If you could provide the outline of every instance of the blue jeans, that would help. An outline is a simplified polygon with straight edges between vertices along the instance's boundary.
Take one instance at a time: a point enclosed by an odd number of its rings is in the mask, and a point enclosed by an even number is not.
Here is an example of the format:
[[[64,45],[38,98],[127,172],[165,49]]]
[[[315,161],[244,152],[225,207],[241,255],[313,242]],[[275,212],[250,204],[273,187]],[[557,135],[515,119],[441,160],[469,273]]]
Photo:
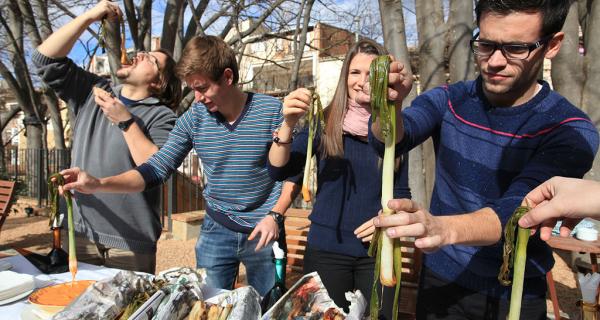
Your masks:
[[[202,225],[200,235],[195,246],[197,268],[205,268],[207,276],[206,282],[210,286],[217,288],[232,289],[239,267],[239,262],[243,263],[246,269],[248,284],[255,288],[262,297],[275,285],[275,266],[272,253],[272,242],[257,252],[255,248],[260,238],[260,234],[251,241],[247,239],[249,235],[232,231],[219,224],[206,215]]]

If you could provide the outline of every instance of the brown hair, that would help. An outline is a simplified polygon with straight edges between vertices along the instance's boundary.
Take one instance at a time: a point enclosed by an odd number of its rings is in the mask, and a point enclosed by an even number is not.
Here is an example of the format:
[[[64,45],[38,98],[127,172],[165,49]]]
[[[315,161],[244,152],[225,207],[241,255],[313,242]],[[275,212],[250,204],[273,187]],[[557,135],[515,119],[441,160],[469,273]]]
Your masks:
[[[224,71],[228,68],[233,71],[233,85],[237,84],[239,77],[238,67],[235,53],[223,40],[215,36],[196,36],[188,41],[182,53],[176,69],[178,76],[182,79],[194,74],[203,74],[209,77],[213,81],[218,81],[222,76]]]
[[[324,157],[341,157],[344,152],[342,135],[343,137],[343,120],[347,110],[348,90],[348,80],[349,66],[352,59],[359,53],[374,55],[387,55],[388,53],[384,47],[372,40],[366,39],[361,39],[350,48],[346,55],[340,73],[340,77],[332,100],[326,109],[324,113],[326,125],[321,141],[320,150]]]
[[[158,88],[154,87],[150,87],[152,94],[159,99],[166,105],[173,110],[177,108],[180,102],[182,94],[182,84],[180,79],[175,74],[176,63],[170,52],[164,49],[157,49],[152,52],[159,52],[167,56],[167,58],[164,66],[159,69],[159,75]]]

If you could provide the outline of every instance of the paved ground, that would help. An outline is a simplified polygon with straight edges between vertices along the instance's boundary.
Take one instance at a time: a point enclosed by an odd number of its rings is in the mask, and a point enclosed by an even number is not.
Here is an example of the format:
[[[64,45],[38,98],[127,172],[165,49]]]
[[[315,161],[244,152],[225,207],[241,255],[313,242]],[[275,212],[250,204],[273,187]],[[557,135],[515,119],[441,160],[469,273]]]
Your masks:
[[[22,247],[42,254],[47,252],[51,246],[51,234],[48,229],[47,217],[33,217],[29,218],[25,216],[12,214],[6,221],[0,233],[0,250],[8,249],[11,247]],[[184,241],[172,239],[168,233],[164,233],[158,243],[157,266],[157,271],[161,271],[169,268],[181,266],[195,267],[195,259],[194,250],[195,240]],[[576,281],[574,275],[561,258],[555,254],[556,263],[553,272],[560,303],[562,310],[571,315],[571,320],[578,309],[574,304],[580,295],[576,286]],[[551,311],[552,307],[548,300],[548,310]]]

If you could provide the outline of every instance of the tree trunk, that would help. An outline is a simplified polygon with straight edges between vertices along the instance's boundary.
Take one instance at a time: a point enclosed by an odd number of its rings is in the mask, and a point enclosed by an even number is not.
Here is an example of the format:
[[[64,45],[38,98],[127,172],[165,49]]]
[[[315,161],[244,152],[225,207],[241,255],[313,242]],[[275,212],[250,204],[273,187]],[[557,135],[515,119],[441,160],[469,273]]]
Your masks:
[[[104,19],[103,18],[102,22],[106,37],[104,40],[106,49],[106,53],[108,58],[109,64],[111,71],[111,79],[114,84],[119,84],[122,82],[116,77],[116,73],[121,67],[121,39],[120,24],[118,20]]]
[[[462,0],[450,0],[450,11],[448,20],[449,38],[449,43],[448,48],[450,83],[461,81],[470,80],[475,77],[475,69],[474,58],[469,46],[469,42],[472,37],[474,24],[473,15],[473,2]]]
[[[562,30],[565,34],[560,51],[552,61],[551,75],[553,87],[556,91],[569,100],[573,104],[582,108],[582,90],[584,82],[583,63],[583,59],[579,53],[579,27],[577,3],[573,3],[564,26]]]
[[[585,72],[586,78],[582,95],[582,108],[586,111],[597,128],[600,128],[600,109],[597,105],[600,100],[600,89],[598,85],[600,82],[600,1],[593,1],[589,13],[588,24],[584,38],[587,39],[585,50]],[[600,158],[597,154],[592,170],[588,174],[590,178],[600,181]]]
[[[161,39],[161,47],[170,51],[174,53],[176,36],[178,28],[179,14],[183,5],[183,0],[168,0],[164,15],[164,20]]]
[[[299,78],[298,78],[300,66],[302,61],[303,56],[307,38],[308,26],[310,21],[310,17],[313,5],[316,0],[305,0],[303,18],[303,22],[301,31],[298,38],[294,38],[297,39],[294,52],[294,64],[292,69],[290,82],[289,87],[289,91],[295,90],[298,86]]]
[[[420,0],[416,2],[417,26],[419,37],[419,60],[420,58],[419,71],[420,87],[421,91],[425,91],[429,89],[446,83],[445,68],[444,51],[446,44],[446,28],[443,19],[443,14],[442,5],[439,1],[433,0]],[[425,174],[427,195],[431,196],[435,180],[435,153],[433,149],[433,144],[431,138],[422,144],[423,153],[423,171]]]
[[[421,90],[425,91],[429,89],[440,85],[446,83],[445,72],[444,50],[446,43],[446,29],[444,24],[442,6],[440,2],[435,0],[420,0],[416,2],[417,25],[419,40],[419,53],[420,65],[419,69]]]
[[[379,5],[382,24],[384,42],[386,47],[392,55],[405,64],[408,72],[412,76],[409,51],[407,46],[405,25],[401,0],[379,0]],[[426,186],[426,177],[424,169],[423,146],[418,146],[409,152],[409,184],[411,191],[412,199],[428,207],[430,199]],[[409,94],[403,102],[404,107],[408,106],[417,95],[417,84],[415,84]]]
[[[152,16],[152,0],[143,0],[140,4],[139,15],[140,19],[139,24],[139,29],[140,45],[141,43],[140,49],[146,51],[151,51],[151,40],[152,36],[151,32]]]

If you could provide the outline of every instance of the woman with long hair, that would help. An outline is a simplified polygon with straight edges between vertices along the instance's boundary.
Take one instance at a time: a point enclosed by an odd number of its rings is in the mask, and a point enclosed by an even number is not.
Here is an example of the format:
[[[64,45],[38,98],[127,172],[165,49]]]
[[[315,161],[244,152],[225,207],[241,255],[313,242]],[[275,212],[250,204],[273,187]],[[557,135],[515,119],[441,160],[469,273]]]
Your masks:
[[[312,212],[310,216],[311,224],[304,261],[304,273],[318,272],[330,296],[338,306],[348,309],[349,304],[343,293],[359,289],[369,302],[372,287],[375,259],[368,256],[367,251],[374,228],[371,221],[381,208],[381,162],[376,152],[368,143],[368,128],[371,110],[367,97],[363,92],[364,86],[368,83],[370,62],[379,55],[386,55],[387,51],[374,41],[365,39],[357,42],[349,49],[342,66],[340,77],[334,96],[324,112],[325,124],[323,134],[314,137],[313,144],[317,160],[317,191]],[[272,178],[279,180],[301,175],[304,167],[308,137],[307,128],[293,138],[292,131],[298,121],[309,109],[312,94],[308,89],[300,88],[287,95],[283,105],[284,123],[278,132],[269,154],[269,168]],[[408,163],[405,157],[397,166],[394,184],[394,198],[411,198],[408,183]],[[385,290],[383,318],[391,317],[392,290]]]

